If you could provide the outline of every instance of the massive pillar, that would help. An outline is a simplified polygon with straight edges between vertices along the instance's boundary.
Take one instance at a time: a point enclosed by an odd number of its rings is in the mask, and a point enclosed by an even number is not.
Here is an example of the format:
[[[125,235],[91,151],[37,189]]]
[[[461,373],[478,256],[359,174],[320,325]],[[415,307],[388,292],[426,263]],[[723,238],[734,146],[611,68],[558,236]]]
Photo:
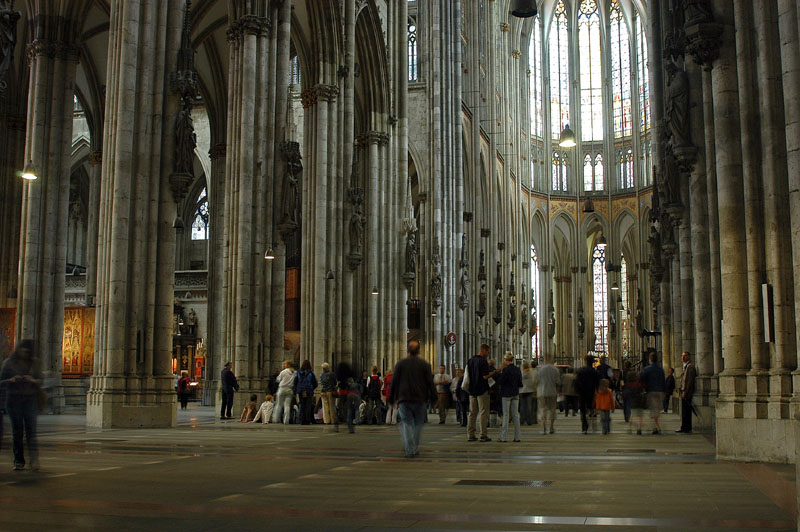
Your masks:
[[[787,199],[789,195],[786,154],[786,136],[783,100],[781,96],[780,69],[780,57],[773,51],[779,47],[777,3],[768,1],[754,11],[758,51],[757,58],[759,98],[761,121],[762,179],[754,179],[763,183],[764,215],[763,223],[766,273],[765,280],[772,287],[773,301],[772,306],[774,323],[772,343],[770,349],[769,420],[778,420],[788,437],[793,434],[787,422],[790,418],[789,403],[792,393],[791,370],[796,369],[796,343],[792,300],[793,288],[791,261],[790,215]],[[786,459],[792,459],[787,448]]]
[[[60,382],[62,362],[61,351],[63,336],[64,296],[68,217],[69,187],[74,88],[79,53],[78,36],[87,2],[58,2],[40,5],[41,11],[30,14],[35,18],[33,40],[29,46],[30,68],[25,160],[32,160],[38,172],[39,180],[25,183],[23,192],[16,339],[30,338],[34,340],[42,365],[45,387],[50,388],[51,407],[57,412],[63,407],[64,400]]]
[[[171,369],[172,317],[176,204],[169,177],[176,169],[179,98],[169,92],[168,75],[176,71],[184,8],[183,3],[146,0],[134,3],[115,0],[111,5],[102,172],[98,263],[95,362],[87,403],[87,425],[97,427],[174,426],[176,419],[175,398]]]
[[[271,125],[274,121],[268,81],[269,71],[275,67],[275,57],[270,51],[270,22],[266,2],[253,2],[246,5],[231,2],[229,15],[230,27],[228,34],[229,46],[228,103],[224,203],[224,235],[225,243],[223,293],[224,334],[217,348],[224,354],[220,363],[231,362],[242,392],[236,396],[245,402],[248,391],[260,392],[269,368],[265,367],[265,347],[268,335],[264,309],[267,292],[265,280],[270,266],[264,257],[267,247],[277,248],[274,242],[279,240],[272,226],[267,224],[265,211],[273,207],[270,194],[281,179],[268,164],[274,154],[269,150],[275,142]]]
[[[720,376],[720,393],[717,405],[717,451],[720,456],[736,456],[739,439],[733,437],[744,414],[744,397],[747,391],[746,375],[750,367],[750,315],[748,299],[747,258],[747,238],[745,224],[742,214],[745,209],[740,118],[733,7],[730,0],[714,0],[716,20],[722,25],[720,57],[714,62],[711,75],[713,92],[719,228],[721,265],[722,313],[722,344],[726,368]]]
[[[211,174],[208,184],[209,210],[212,214],[213,222],[209,245],[208,268],[208,335],[206,345],[206,376],[202,400],[204,405],[214,405],[223,362],[223,351],[225,330],[223,281],[225,264],[223,259],[225,250],[224,230],[225,225],[225,185],[226,145],[221,143],[213,146],[210,151],[211,167]]]
[[[798,31],[798,18],[797,3],[793,0],[779,0],[778,6],[783,97],[784,108],[790,221],[790,239],[792,243],[792,268],[794,287],[794,312],[796,343],[800,346],[800,93],[800,35]],[[794,362],[796,369],[793,373],[793,409],[796,413],[800,408],[800,361],[796,358]],[[796,357],[800,357],[800,352],[796,352]]]
[[[87,223],[87,232],[86,285],[86,305],[92,307],[96,305],[97,283],[97,255],[99,230],[98,219],[100,208],[100,200],[102,151],[92,151],[89,158],[89,189]]]

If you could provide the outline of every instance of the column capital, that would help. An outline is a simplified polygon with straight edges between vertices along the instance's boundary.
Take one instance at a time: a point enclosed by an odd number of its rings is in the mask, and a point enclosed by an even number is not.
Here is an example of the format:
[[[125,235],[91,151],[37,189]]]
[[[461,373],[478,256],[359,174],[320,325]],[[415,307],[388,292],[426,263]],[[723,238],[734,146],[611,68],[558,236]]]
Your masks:
[[[61,41],[37,38],[27,46],[27,52],[29,61],[33,61],[34,58],[42,56],[52,58],[56,58],[67,61],[78,61],[80,56],[80,47],[74,43],[68,43]]]
[[[215,160],[226,157],[227,144],[223,143],[218,143],[211,147],[209,151],[209,155],[212,161]]]
[[[311,107],[317,103],[317,91],[313,88],[308,88],[301,91],[301,104],[304,109]]]
[[[339,91],[339,87],[335,85],[319,84],[314,87],[318,99],[328,102],[334,102],[338,95]]]
[[[367,144],[373,144],[384,145],[388,144],[389,138],[387,134],[382,132],[376,131],[368,131],[363,134],[364,139]]]
[[[522,51],[514,49],[516,50],[512,50],[511,54],[513,59],[519,59],[521,56],[521,52]]]
[[[247,14],[230,24],[226,33],[229,44],[238,45],[242,40],[245,35],[251,35],[268,37],[270,35],[271,23],[268,17],[262,17],[250,14]]]

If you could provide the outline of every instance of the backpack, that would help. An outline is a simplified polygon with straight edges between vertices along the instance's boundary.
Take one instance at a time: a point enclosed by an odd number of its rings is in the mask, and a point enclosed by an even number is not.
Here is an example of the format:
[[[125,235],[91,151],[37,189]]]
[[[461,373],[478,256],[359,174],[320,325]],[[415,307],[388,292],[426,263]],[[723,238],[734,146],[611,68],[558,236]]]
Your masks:
[[[381,391],[381,382],[380,377],[376,375],[372,375],[369,379],[368,385],[367,387],[368,397],[372,399],[379,399]]]

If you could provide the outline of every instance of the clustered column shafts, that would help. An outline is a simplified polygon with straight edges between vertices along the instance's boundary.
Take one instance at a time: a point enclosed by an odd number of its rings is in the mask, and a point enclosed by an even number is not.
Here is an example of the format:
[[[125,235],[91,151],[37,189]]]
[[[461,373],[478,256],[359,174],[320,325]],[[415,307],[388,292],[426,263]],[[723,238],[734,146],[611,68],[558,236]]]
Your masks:
[[[41,179],[24,184],[21,218],[16,340],[33,339],[42,364],[45,385],[50,391],[50,405],[57,413],[64,407],[64,400],[61,380],[65,277],[73,116],[75,83],[79,52],[76,30],[80,18],[87,8],[87,2],[59,3],[41,7],[42,12],[34,14],[41,22],[35,25],[32,42],[27,49],[30,60],[26,141],[24,161],[34,160]]]
[[[175,260],[173,223],[176,213],[176,205],[167,176],[173,171],[174,135],[173,119],[179,108],[178,96],[167,92],[167,75],[176,69],[184,9],[182,3],[147,0],[134,4],[118,0],[111,3],[108,75],[103,151],[97,289],[97,311],[94,371],[87,400],[87,425],[98,427],[169,426],[175,425],[176,415],[171,365],[172,310]],[[129,120],[134,114],[139,120]]]
[[[214,404],[222,366],[226,360],[222,360],[223,356],[225,321],[223,317],[224,301],[223,285],[224,281],[224,268],[225,244],[223,231],[211,231],[209,247],[208,266],[208,327],[206,367],[206,385],[204,389],[203,405]],[[226,145],[221,143],[213,146],[210,151],[211,167],[211,174],[208,186],[209,209],[214,215],[215,226],[225,227],[225,187]]]
[[[0,305],[4,308],[15,307],[18,291],[18,269],[20,246],[19,240],[21,229],[21,210],[23,191],[23,184],[17,176],[20,168],[24,167],[25,133],[25,119],[13,114],[9,105],[0,115],[0,129],[6,133],[0,137],[0,209],[0,278]]]

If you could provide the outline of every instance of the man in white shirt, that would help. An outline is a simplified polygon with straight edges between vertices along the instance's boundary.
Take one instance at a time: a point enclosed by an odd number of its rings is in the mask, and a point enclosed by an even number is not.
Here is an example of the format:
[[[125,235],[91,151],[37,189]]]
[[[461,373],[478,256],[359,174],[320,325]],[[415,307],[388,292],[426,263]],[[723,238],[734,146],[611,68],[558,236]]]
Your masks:
[[[443,365],[439,365],[439,372],[435,375],[433,380],[437,390],[438,396],[438,409],[440,421],[439,424],[444,424],[446,420],[447,408],[450,390],[449,390],[452,379],[450,375],[446,373],[446,367]]]

